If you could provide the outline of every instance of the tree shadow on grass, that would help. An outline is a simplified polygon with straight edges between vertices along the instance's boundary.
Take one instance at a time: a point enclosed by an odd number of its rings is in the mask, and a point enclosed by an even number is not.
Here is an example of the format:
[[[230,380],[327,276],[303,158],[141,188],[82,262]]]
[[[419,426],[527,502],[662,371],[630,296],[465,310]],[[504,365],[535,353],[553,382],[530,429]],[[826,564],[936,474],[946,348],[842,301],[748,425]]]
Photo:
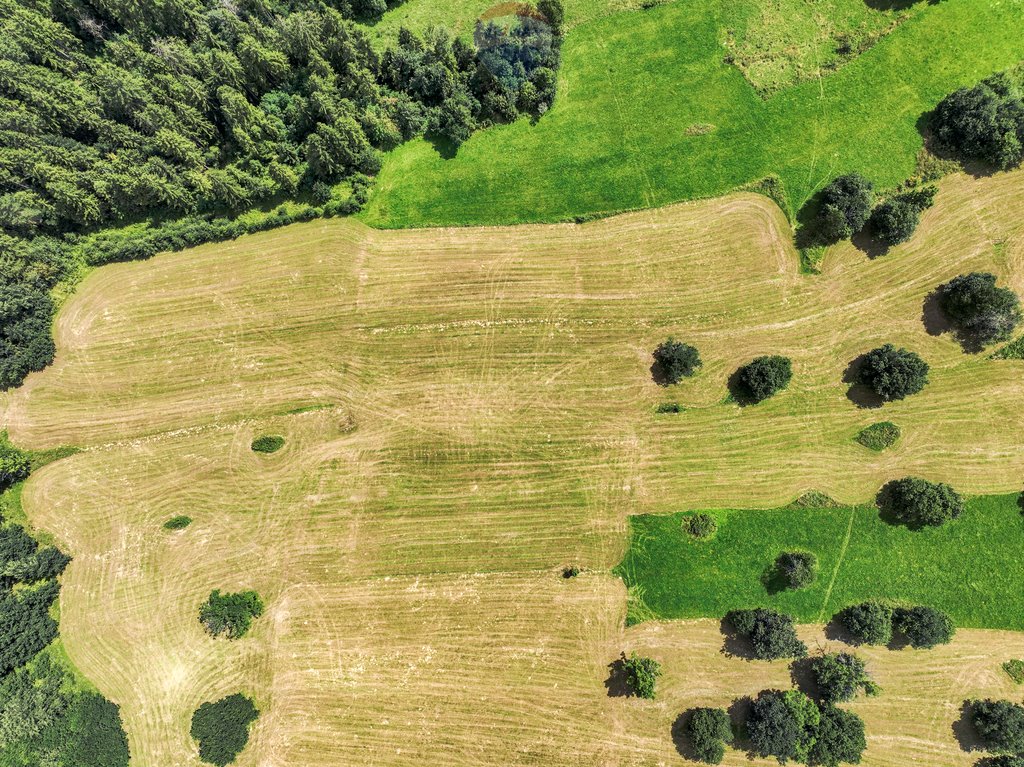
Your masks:
[[[732,373],[727,381],[727,387],[731,400],[741,407],[746,407],[752,405],[757,404],[757,400],[753,396],[747,387],[742,383],[740,378],[743,368],[741,367]]]
[[[951,332],[965,354],[977,354],[983,351],[985,347],[985,342],[978,334],[959,328],[950,321],[941,308],[941,296],[946,285],[944,284],[939,286],[926,296],[922,308],[922,321],[927,333],[932,336],[938,336]]]
[[[655,360],[650,368],[650,372],[652,379],[658,386],[665,387],[669,387],[672,383],[669,379],[666,371],[661,363]]]
[[[628,683],[625,665],[626,657],[624,652],[619,657],[608,665],[609,675],[605,682],[605,686],[609,697],[632,697],[632,691]]]
[[[850,385],[846,397],[860,409],[876,409],[882,407],[884,399],[866,385],[860,383],[860,374],[867,356],[866,352],[853,359],[848,365],[841,380]]]
[[[442,159],[451,159],[455,157],[459,147],[448,138],[438,133],[430,131],[423,136],[429,144],[430,143]]]
[[[952,732],[962,751],[969,752],[983,751],[983,745],[971,720],[973,712],[973,706],[971,700],[965,700],[961,706],[959,718],[951,725]]]
[[[852,646],[858,646],[862,644],[856,637],[848,631],[839,618],[841,611],[836,613],[825,627],[824,631],[824,635],[827,640],[839,642]]]
[[[852,236],[851,241],[855,247],[866,255],[869,259],[873,259],[887,255],[890,250],[890,246],[873,235],[870,230],[870,224],[860,231],[856,233]]]
[[[688,727],[693,715],[693,709],[689,709],[677,716],[671,727],[671,738],[678,754],[683,758],[689,761],[698,761],[696,753],[691,739],[688,734]]]
[[[752,660],[756,658],[753,646],[748,637],[737,632],[729,622],[723,618],[720,624],[720,630],[724,638],[723,646],[721,652],[726,657],[748,660]]]
[[[768,594],[773,595],[786,591],[789,587],[785,577],[775,562],[771,562],[764,570],[760,578],[761,582]]]
[[[727,710],[733,725],[734,739],[732,748],[750,753],[752,745],[747,734],[746,724],[752,711],[753,699],[747,695],[733,701]]]
[[[790,667],[790,676],[794,687],[805,693],[809,697],[818,702],[821,703],[820,692],[813,671],[813,658],[805,657],[793,661]]]

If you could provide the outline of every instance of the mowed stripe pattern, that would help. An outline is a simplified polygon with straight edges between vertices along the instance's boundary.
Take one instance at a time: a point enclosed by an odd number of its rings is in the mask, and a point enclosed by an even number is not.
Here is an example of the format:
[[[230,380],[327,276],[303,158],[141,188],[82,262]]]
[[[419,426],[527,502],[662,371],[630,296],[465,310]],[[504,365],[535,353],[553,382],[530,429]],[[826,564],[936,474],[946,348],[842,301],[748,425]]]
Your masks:
[[[243,687],[266,709],[240,765],[647,765],[676,760],[668,723],[700,691],[683,678],[697,668],[722,669],[715,700],[742,693],[729,681],[754,671],[771,681],[782,670],[719,657],[720,645],[663,657],[679,678],[656,704],[609,699],[605,668],[624,646],[662,630],[684,642],[704,624],[665,624],[622,631],[625,590],[606,572],[623,557],[628,514],[713,506],[772,507],[812,487],[849,502],[866,500],[888,478],[911,472],[951,481],[967,493],[1017,490],[1024,463],[1018,444],[1023,363],[965,355],[948,335],[930,336],[921,317],[926,294],[962,270],[989,269],[1020,291],[1024,288],[1020,173],[980,180],[949,178],[913,242],[873,261],[846,244],[830,252],[823,276],[800,276],[782,213],[752,194],[630,215],[584,225],[376,232],[351,221],[318,222],[94,272],[58,316],[59,360],[6,400],[6,422],[16,442],[32,447],[79,443],[87,451],[45,468],[30,480],[23,496],[30,518],[74,554],[62,598],[62,630],[71,658],[123,709],[136,765],[197,764],[187,722],[197,703]],[[894,764],[924,750],[950,766],[974,760],[949,748],[947,708],[998,681],[926,665],[931,655],[886,655],[886,660],[925,675],[895,682],[890,694],[910,702],[906,720],[934,736],[912,744],[900,737],[899,722],[879,722],[865,764]],[[842,373],[852,357],[886,340],[916,349],[934,366],[925,393],[877,412],[859,410],[846,399]],[[259,589],[269,606],[249,637],[234,645],[207,639],[195,616],[210,588]],[[756,408],[727,402],[725,381],[736,366],[763,352],[792,355],[796,375],[790,390]],[[698,346],[706,363],[700,374],[672,391],[650,381],[650,350],[670,332]],[[900,424],[905,437],[891,453],[871,454],[851,440],[861,427],[883,416]],[[959,651],[994,669],[1014,636],[971,633]],[[253,455],[248,444],[259,433],[282,434],[286,447],[271,456]],[[196,521],[180,534],[161,530],[162,521],[185,512]],[[669,397],[688,408],[678,416],[654,416],[654,406]],[[569,563],[591,571],[566,582],[557,571]]]

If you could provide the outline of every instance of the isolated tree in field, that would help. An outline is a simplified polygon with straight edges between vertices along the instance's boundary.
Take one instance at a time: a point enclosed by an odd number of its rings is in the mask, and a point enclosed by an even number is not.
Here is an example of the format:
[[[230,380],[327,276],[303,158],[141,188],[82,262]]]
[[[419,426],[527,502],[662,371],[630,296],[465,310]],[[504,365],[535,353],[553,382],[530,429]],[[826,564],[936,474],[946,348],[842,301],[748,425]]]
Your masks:
[[[817,731],[820,721],[820,712],[814,702],[799,690],[766,690],[761,692],[753,702],[747,724],[747,731],[753,752],[762,757],[776,757],[781,764],[790,759],[806,763],[815,744]]]
[[[769,660],[804,657],[807,653],[807,647],[797,636],[792,617],[770,609],[757,608],[750,610],[737,610],[729,612],[725,617],[726,622],[739,634],[748,638],[758,659]]]
[[[836,767],[841,763],[858,764],[866,747],[865,727],[862,719],[854,713],[831,706],[825,706],[820,709],[820,719],[816,734],[816,738],[810,753],[810,763],[827,767]]]
[[[868,675],[864,661],[852,653],[833,653],[819,656],[811,660],[811,669],[822,700],[831,704],[850,701],[855,697],[858,691],[862,690],[869,695],[877,694],[878,688]]]
[[[654,699],[656,694],[656,683],[662,672],[661,664],[654,659],[641,656],[634,652],[623,662],[623,669],[626,683],[632,693],[638,697],[648,699]]]
[[[864,358],[858,374],[858,381],[872,390],[882,399],[886,401],[902,400],[906,397],[920,392],[928,382],[929,366],[915,353],[891,344],[886,344],[867,353]]]
[[[905,636],[913,648],[930,649],[938,645],[949,643],[955,634],[955,627],[949,615],[937,609],[925,606],[898,607],[894,610],[893,627]]]
[[[892,639],[893,625],[893,607],[877,601],[869,601],[850,606],[841,611],[836,617],[841,626],[852,635],[855,642],[872,645],[888,645]]]
[[[737,380],[743,392],[755,403],[763,401],[786,388],[792,379],[792,364],[788,358],[781,356],[763,356],[754,359],[739,369]]]
[[[854,173],[835,178],[823,189],[821,195],[821,209],[819,215],[819,230],[824,241],[835,242],[848,238],[863,228],[869,219],[874,201],[873,184],[860,174]]]
[[[774,566],[776,572],[788,589],[797,590],[805,588],[811,585],[817,577],[818,569],[818,561],[816,556],[809,552],[794,551],[781,553],[777,558]]]
[[[718,524],[714,516],[705,512],[700,512],[684,518],[683,527],[689,534],[698,539],[707,539],[713,536],[718,528]]]
[[[686,729],[696,757],[699,761],[709,764],[719,764],[724,756],[725,745],[733,743],[734,737],[730,717],[724,709],[714,708],[696,708],[692,712]]]
[[[198,743],[200,758],[204,761],[222,767],[231,763],[244,748],[248,741],[250,724],[258,718],[259,712],[251,700],[240,694],[235,694],[213,702],[203,703],[193,714],[190,731],[192,736]]]
[[[990,273],[975,272],[957,276],[940,289],[939,300],[943,312],[960,330],[969,335],[983,345],[1007,339],[1019,323],[1022,317],[1019,298],[1011,289],[996,287],[996,276]]]
[[[218,590],[214,590],[201,608],[199,618],[206,630],[214,637],[225,633],[229,639],[237,639],[245,635],[251,625],[253,619],[260,617],[265,609],[263,603],[256,591],[223,594]]]
[[[1024,755],[1024,706],[1005,700],[975,700],[970,702],[970,719],[985,749],[992,752]]]
[[[933,187],[925,187],[921,189],[902,193],[885,201],[875,208],[870,217],[870,225],[875,236],[885,244],[892,246],[908,241],[916,231],[922,212],[932,206],[937,189]]]
[[[692,376],[702,365],[698,350],[694,347],[678,341],[670,337],[655,349],[653,356],[663,375],[666,382],[670,384],[678,383],[682,378]]]
[[[1007,169],[1017,165],[1024,159],[1024,106],[1019,89],[1006,74],[998,74],[970,88],[962,88],[947,96],[938,104],[931,118],[931,128],[940,141],[963,158],[980,160],[1001,169]]]
[[[964,510],[964,500],[950,485],[943,483],[934,483],[918,477],[906,477],[889,483],[884,489],[882,503],[884,509],[893,515],[896,519],[912,528],[933,527],[940,526],[960,516]]]

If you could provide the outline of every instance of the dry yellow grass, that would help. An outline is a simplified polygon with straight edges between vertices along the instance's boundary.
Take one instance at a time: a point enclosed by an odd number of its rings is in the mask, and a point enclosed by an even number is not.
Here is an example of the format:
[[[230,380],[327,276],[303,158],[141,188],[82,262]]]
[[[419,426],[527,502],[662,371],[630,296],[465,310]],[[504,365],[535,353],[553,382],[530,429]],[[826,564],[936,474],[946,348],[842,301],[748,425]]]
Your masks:
[[[920,319],[924,297],[958,272],[987,268],[1024,293],[1024,223],[1019,172],[982,180],[950,178],[914,241],[873,262],[848,245],[829,253],[821,277],[801,276],[782,214],[764,198],[742,195],[575,226],[376,232],[349,221],[315,222],[141,263],[104,267],[90,276],[58,316],[58,361],[5,401],[12,439],[28,448],[77,443],[88,450],[42,469],[25,487],[28,517],[74,554],[62,596],[62,631],[70,656],[99,688],[122,706],[136,767],[198,764],[188,737],[188,718],[198,702],[243,688],[265,709],[242,767],[370,765],[651,765],[679,763],[668,729],[681,709],[785,683],[785,667],[724,658],[712,623],[676,623],[621,629],[625,594],[607,571],[623,554],[627,514],[726,504],[776,506],[813,487],[845,501],[864,501],[885,479],[911,472],[951,481],[968,493],[1019,489],[1024,461],[1019,445],[1023,363],[965,355],[949,336],[929,337]],[[934,653],[870,654],[886,695],[856,704],[869,725],[868,767],[925,761],[938,767],[974,761],[954,746],[950,729],[963,696],[1004,691],[999,662],[1024,653],[1020,636],[966,631],[954,646]],[[932,384],[920,395],[877,412],[856,409],[840,379],[849,359],[886,340],[916,349],[933,365]],[[198,605],[212,588],[259,589],[269,606],[250,636],[233,645],[205,637],[196,619]],[[736,366],[761,353],[789,354],[796,374],[789,391],[753,409],[725,402],[725,381]],[[608,662],[629,646],[648,647],[669,672],[656,703],[609,699],[603,686]],[[668,392],[650,382],[650,350],[670,332],[699,346],[706,366],[696,378]],[[873,455],[851,441],[861,427],[881,417],[898,422],[905,436],[895,451]],[[283,434],[287,445],[269,457],[248,450],[257,433]],[[677,417],[655,417],[652,407],[669,397],[692,409]],[[178,513],[195,518],[191,528],[170,534],[160,524]],[[592,570],[563,582],[557,568],[573,562]]]

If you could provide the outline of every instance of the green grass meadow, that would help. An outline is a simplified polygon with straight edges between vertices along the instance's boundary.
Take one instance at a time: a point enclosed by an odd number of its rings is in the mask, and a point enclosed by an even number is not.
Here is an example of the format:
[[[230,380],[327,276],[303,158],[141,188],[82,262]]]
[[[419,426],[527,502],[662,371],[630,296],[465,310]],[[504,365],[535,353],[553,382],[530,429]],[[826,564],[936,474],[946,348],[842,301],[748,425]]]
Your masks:
[[[917,123],[947,92],[1024,60],[1024,0],[946,0],[919,11],[866,52],[832,74],[791,87],[764,101],[736,67],[726,62],[725,31],[737,20],[731,0],[681,0],[647,10],[617,13],[571,28],[564,44],[558,98],[552,110],[535,124],[526,119],[478,132],[450,158],[424,139],[411,142],[388,154],[363,218],[370,225],[389,227],[500,224],[562,220],[719,195],[772,174],[780,177],[790,215],[832,176],[857,169],[885,188],[912,176],[923,140]],[[712,125],[710,132],[688,131],[694,125]]]
[[[630,545],[625,558],[616,569],[634,596],[641,595],[643,604],[632,606],[631,614],[659,618],[721,617],[730,609],[766,606],[791,614],[800,622],[827,622],[838,609],[861,600],[876,598],[926,604],[949,611],[958,626],[1024,630],[1024,570],[1018,566],[1024,540],[1024,520],[1017,494],[974,497],[968,500],[965,516],[941,528],[915,531],[883,521],[874,505],[820,509],[726,510],[713,512],[720,524],[716,536],[707,542],[694,539],[681,528],[685,514],[635,516],[630,519]],[[803,550],[817,554],[821,568],[816,582],[805,590],[769,593],[762,578],[781,551]]]

